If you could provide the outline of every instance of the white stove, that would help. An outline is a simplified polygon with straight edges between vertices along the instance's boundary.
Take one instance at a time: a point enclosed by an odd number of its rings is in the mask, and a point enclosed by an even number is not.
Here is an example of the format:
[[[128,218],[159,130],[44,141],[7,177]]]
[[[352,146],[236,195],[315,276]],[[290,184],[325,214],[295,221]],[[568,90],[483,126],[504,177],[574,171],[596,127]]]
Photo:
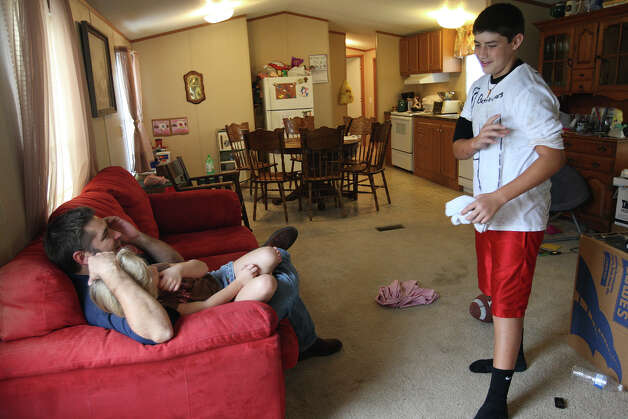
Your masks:
[[[413,140],[413,121],[412,116],[420,114],[413,112],[391,112],[391,159],[392,165],[399,167],[412,172],[414,171]]]

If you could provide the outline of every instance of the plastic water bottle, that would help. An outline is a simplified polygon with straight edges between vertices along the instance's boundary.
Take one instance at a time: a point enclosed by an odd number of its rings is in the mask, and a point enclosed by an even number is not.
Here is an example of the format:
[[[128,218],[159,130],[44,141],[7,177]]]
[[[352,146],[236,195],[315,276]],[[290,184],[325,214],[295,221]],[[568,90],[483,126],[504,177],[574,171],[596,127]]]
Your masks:
[[[614,392],[623,392],[623,385],[617,383],[614,379],[603,374],[592,371],[579,366],[572,366],[572,375],[582,381],[588,382],[601,389]]]
[[[205,164],[205,166],[206,174],[209,175],[214,174],[214,163],[212,157],[211,159],[211,155],[208,154]]]

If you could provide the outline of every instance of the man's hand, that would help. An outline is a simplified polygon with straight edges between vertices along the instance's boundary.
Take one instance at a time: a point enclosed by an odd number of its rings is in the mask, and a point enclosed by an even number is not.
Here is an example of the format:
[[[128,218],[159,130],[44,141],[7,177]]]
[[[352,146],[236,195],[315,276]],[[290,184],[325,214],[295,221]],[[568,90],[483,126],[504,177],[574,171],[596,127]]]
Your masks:
[[[475,201],[464,208],[461,212],[462,216],[468,213],[466,219],[473,223],[488,223],[494,215],[507,201],[507,200],[499,190],[492,193],[478,195]]]
[[[121,241],[128,243],[133,243],[140,237],[140,232],[132,224],[125,220],[117,216],[109,216],[104,218],[108,226],[108,227],[121,233]]]
[[[158,273],[160,278],[159,284],[159,288],[164,289],[162,290],[173,292],[178,290],[180,286],[182,279],[182,264],[176,264]]]
[[[91,285],[95,281],[100,279],[107,283],[106,279],[111,277],[113,273],[117,272],[118,267],[114,252],[101,252],[94,255],[89,256],[87,262],[88,263],[89,275],[88,285]]]
[[[499,113],[489,118],[476,137],[472,138],[471,143],[471,147],[476,151],[487,148],[489,146],[496,143],[498,138],[506,136],[510,131],[502,125],[495,122],[502,117]]]

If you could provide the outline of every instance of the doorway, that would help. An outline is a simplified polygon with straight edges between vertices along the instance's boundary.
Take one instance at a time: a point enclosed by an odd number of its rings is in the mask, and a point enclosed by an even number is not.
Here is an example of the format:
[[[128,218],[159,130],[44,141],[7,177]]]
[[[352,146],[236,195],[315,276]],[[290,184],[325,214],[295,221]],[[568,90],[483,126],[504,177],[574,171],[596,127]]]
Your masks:
[[[347,81],[352,91],[354,102],[347,104],[347,112],[349,117],[356,118],[364,115],[364,59],[362,55],[351,55],[346,57],[347,75]]]

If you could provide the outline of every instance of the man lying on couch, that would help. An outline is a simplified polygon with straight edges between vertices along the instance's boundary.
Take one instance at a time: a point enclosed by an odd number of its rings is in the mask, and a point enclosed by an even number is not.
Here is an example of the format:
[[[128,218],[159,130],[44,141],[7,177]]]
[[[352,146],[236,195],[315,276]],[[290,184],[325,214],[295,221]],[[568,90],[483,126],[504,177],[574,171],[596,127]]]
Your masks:
[[[88,324],[118,331],[143,344],[153,344],[165,342],[173,337],[173,325],[179,315],[177,311],[162,305],[124,272],[109,265],[98,264],[100,258],[90,257],[102,252],[116,252],[125,244],[131,244],[144,251],[150,262],[165,263],[183,262],[183,258],[177,251],[164,242],[138,231],[132,224],[118,217],[98,218],[90,207],[79,207],[61,214],[49,223],[44,239],[44,245],[47,256],[73,279]],[[286,250],[296,240],[297,230],[290,227],[274,232],[264,246],[270,246],[267,251],[256,249],[214,271],[211,275],[220,277],[223,286],[234,280],[235,274],[247,265],[254,264],[265,274],[268,266],[278,265],[272,272],[277,281],[277,289],[268,303],[276,312],[280,319],[287,318],[293,327],[298,339],[301,360],[314,356],[328,356],[340,350],[343,344],[337,339],[321,339],[316,334],[314,324],[304,304],[298,294],[298,276]],[[125,317],[103,311],[89,298],[90,268],[94,271],[92,277],[96,276],[104,282],[120,303]],[[271,247],[281,248],[281,263],[272,265],[268,258],[277,253]]]

